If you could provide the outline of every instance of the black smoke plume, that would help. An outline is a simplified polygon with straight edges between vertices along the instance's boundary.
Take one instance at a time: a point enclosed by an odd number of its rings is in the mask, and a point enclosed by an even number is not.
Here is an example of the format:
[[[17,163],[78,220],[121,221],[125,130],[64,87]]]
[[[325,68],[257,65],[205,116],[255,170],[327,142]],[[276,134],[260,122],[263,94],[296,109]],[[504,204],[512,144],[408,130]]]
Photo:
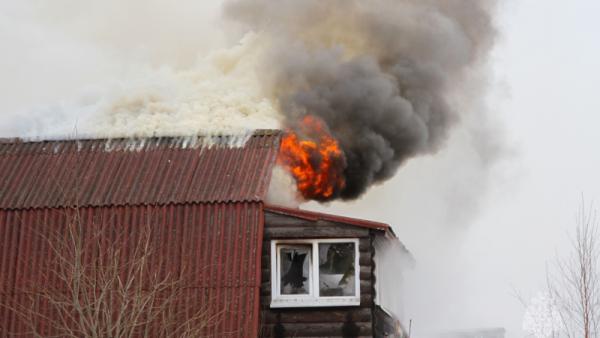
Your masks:
[[[400,166],[412,157],[437,151],[447,138],[449,131],[463,113],[454,108],[452,95],[468,87],[464,84],[473,72],[481,72],[494,38],[493,15],[495,1],[481,0],[231,0],[224,6],[227,17],[262,36],[269,45],[264,66],[259,70],[265,87],[277,102],[288,121],[295,121],[307,114],[317,115],[324,120],[344,151],[347,163],[344,173],[346,184],[338,197],[350,199],[360,196],[369,186],[386,180],[393,176]]]

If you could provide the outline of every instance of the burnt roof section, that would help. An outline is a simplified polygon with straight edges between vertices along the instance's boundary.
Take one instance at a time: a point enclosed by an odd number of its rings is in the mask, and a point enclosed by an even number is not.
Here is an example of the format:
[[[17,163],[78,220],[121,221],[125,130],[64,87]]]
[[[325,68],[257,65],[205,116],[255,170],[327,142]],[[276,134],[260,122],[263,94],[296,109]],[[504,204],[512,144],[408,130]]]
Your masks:
[[[279,148],[281,132],[268,130],[254,132],[241,147],[236,145],[241,139],[229,136],[207,137],[163,137],[128,139],[95,139],[28,142],[16,139],[0,141],[0,209],[61,208],[74,206],[83,207],[138,205],[157,205],[199,203],[242,202],[262,201],[266,195],[273,167]]]
[[[395,238],[397,238],[389,224],[372,221],[341,216],[305,210],[272,205],[265,205],[264,210],[270,212],[282,215],[294,217],[315,222],[318,221],[326,221],[349,225],[375,230],[381,231]]]

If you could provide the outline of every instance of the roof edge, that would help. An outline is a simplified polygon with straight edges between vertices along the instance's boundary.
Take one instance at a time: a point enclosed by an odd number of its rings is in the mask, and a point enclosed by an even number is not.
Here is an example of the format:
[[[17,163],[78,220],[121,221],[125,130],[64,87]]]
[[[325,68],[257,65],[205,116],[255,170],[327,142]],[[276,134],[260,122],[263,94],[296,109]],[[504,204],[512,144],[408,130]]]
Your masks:
[[[108,135],[101,135],[97,136],[87,135],[77,135],[74,137],[42,137],[38,138],[10,137],[0,137],[0,144],[14,144],[33,143],[56,142],[96,141],[114,141],[137,140],[171,139],[200,138],[215,138],[248,137],[275,136],[282,134],[282,130],[278,129],[256,129],[246,131],[248,132],[232,133],[221,132],[211,133],[183,134],[181,135],[150,135],[146,136],[140,135],[121,135],[112,137]]]
[[[83,204],[79,205],[73,204],[68,204],[48,206],[47,205],[41,206],[15,207],[0,207],[0,211],[17,212],[22,211],[45,210],[83,209],[132,208],[161,208],[183,206],[203,206],[222,205],[245,204],[264,204],[263,200],[259,198],[255,199],[225,200],[193,201],[188,201],[178,202],[174,201],[161,203],[125,203],[103,204]]]
[[[282,215],[291,216],[307,220],[314,221],[320,220],[341,223],[384,232],[388,235],[395,239],[398,239],[390,225],[386,223],[379,222],[330,214],[312,211],[286,207],[269,204],[265,204],[263,208],[267,211]]]

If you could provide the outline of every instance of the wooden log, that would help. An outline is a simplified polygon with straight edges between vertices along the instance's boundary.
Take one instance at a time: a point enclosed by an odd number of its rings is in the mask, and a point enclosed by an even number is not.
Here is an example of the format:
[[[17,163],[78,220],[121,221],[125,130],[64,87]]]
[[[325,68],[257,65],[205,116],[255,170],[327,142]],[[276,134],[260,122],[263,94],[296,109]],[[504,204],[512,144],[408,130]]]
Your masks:
[[[260,253],[264,256],[265,255],[270,255],[271,248],[271,244],[270,240],[264,240],[263,243],[262,249],[262,253]]]
[[[372,294],[373,292],[373,285],[370,280],[361,280],[360,283],[360,293],[363,294]]]
[[[373,295],[371,294],[361,294],[361,298],[360,296],[361,301],[360,306],[363,307],[371,307],[373,304]]]
[[[313,226],[317,222],[302,219],[291,216],[283,215],[272,213],[267,211],[265,214],[265,227],[276,226]]]
[[[372,267],[370,266],[360,266],[360,279],[363,280],[372,279]]]
[[[281,324],[286,337],[341,337],[345,336],[345,330],[353,330],[353,334],[364,336],[372,336],[372,323],[370,322],[363,323],[359,322],[353,323],[292,323]],[[266,324],[262,327],[272,334],[274,328],[276,324]]]
[[[269,256],[264,255],[261,257],[261,261],[262,269],[270,269],[271,263],[271,257]]]
[[[371,251],[372,249],[372,244],[371,237],[364,237],[366,238],[361,238],[359,241],[359,251]]]
[[[270,271],[267,271],[263,269],[261,272],[261,281],[270,281],[271,277],[271,275]]]
[[[265,228],[264,235],[264,239],[307,239],[312,238],[316,239],[321,238],[352,238],[369,237],[369,230],[361,228],[356,228],[344,226],[328,226],[326,227],[271,227]]]
[[[324,220],[308,220],[291,216],[275,214],[267,212],[265,214],[265,227],[316,227],[337,226],[341,226],[355,228],[362,228],[362,227],[351,224],[340,222],[336,222]]]
[[[275,337],[274,333],[272,332],[267,332],[267,328],[264,328],[264,329],[260,331],[260,337],[262,338],[266,338]],[[354,337],[353,335],[353,338],[368,338],[379,337],[372,334],[368,335],[361,335]],[[301,336],[293,336],[293,338],[313,338],[315,337]],[[331,336],[327,338],[343,338],[343,336]]]
[[[366,253],[367,254],[360,254],[359,259],[359,265],[362,266],[372,266],[374,262],[370,254]]]
[[[261,295],[270,295],[271,293],[271,283],[269,282],[263,282],[261,285]]]
[[[373,295],[371,294],[361,294],[360,299],[360,305],[351,306],[345,307],[340,307],[343,308],[354,308],[365,307],[370,308],[373,304]],[[271,296],[270,293],[267,295],[261,295],[261,304],[262,304],[266,307],[270,307],[271,300]],[[341,308],[338,306],[332,306],[328,308]],[[316,307],[312,307],[310,308],[314,308]],[[324,307],[322,308],[326,308],[328,307]]]
[[[316,308],[311,308],[307,309],[273,309],[263,312],[263,317],[266,324],[274,324],[280,321],[283,323],[321,323],[342,322],[346,321],[349,315],[356,322],[370,322],[372,319],[372,311],[368,308],[350,308],[346,309],[340,308],[322,309]]]

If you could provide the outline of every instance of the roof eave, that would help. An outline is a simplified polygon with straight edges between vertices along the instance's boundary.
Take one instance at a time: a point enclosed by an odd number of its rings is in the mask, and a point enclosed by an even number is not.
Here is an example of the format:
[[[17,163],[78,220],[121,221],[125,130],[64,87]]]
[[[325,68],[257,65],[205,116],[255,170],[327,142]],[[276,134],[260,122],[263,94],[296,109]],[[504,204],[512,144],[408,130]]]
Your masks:
[[[286,207],[270,204],[265,204],[264,210],[283,215],[295,217],[312,221],[317,221],[321,220],[326,221],[330,221],[368,229],[378,231],[383,233],[386,239],[395,240],[399,240],[392,228],[389,224],[367,220],[342,216],[312,211]]]

